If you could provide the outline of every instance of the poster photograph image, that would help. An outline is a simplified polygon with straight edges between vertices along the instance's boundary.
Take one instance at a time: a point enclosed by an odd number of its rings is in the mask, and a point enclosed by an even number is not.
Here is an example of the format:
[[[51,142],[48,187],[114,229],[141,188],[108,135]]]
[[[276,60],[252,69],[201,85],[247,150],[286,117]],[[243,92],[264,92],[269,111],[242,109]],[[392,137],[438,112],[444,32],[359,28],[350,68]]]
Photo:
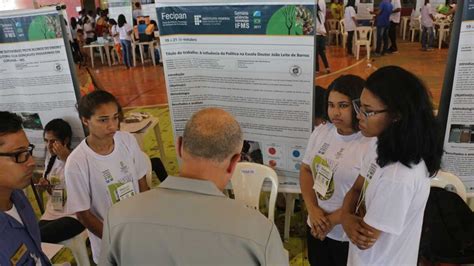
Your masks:
[[[175,136],[181,136],[185,123],[193,112],[208,107],[217,107],[227,110],[235,116],[243,128],[245,138],[250,146],[247,157],[273,167],[281,175],[297,177],[304,148],[312,130],[312,108],[314,76],[314,3],[310,1],[274,1],[270,4],[262,5],[257,1],[216,3],[192,1],[178,5],[168,1],[160,1],[157,6],[162,52],[164,63],[165,77]]]

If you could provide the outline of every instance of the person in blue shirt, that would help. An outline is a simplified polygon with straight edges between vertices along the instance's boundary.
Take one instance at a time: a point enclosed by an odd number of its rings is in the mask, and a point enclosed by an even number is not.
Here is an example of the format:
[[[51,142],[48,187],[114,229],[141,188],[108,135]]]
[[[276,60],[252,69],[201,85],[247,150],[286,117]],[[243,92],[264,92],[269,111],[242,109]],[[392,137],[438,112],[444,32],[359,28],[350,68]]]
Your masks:
[[[393,7],[390,0],[382,0],[377,10],[371,13],[376,15],[376,23],[375,23],[377,31],[377,39],[376,48],[374,56],[378,56],[383,55],[388,51],[388,46],[389,42],[388,33],[390,26],[390,16],[392,13]],[[382,47],[382,41],[383,43],[383,50]]]
[[[32,155],[34,145],[30,144],[22,128],[22,119],[15,114],[8,112],[0,111],[0,170],[0,213],[0,265],[52,265],[41,249],[40,233],[36,218],[32,208],[22,190],[30,184],[35,164]]]

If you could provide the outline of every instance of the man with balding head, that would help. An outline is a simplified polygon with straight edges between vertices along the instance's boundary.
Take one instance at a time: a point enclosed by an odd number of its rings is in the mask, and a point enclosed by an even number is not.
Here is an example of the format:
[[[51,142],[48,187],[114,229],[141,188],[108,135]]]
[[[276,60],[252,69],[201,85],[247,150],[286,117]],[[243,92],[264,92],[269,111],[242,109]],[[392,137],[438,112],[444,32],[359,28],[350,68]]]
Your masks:
[[[181,160],[179,176],[169,176],[158,188],[118,203],[111,208],[104,224],[104,234],[102,240],[102,255],[99,265],[288,265],[288,255],[282,244],[278,231],[274,224],[257,211],[246,207],[240,202],[227,198],[222,192],[231,178],[240,157],[243,141],[242,133],[239,124],[229,113],[217,108],[208,108],[195,113],[187,123],[183,135],[177,142],[177,152]]]

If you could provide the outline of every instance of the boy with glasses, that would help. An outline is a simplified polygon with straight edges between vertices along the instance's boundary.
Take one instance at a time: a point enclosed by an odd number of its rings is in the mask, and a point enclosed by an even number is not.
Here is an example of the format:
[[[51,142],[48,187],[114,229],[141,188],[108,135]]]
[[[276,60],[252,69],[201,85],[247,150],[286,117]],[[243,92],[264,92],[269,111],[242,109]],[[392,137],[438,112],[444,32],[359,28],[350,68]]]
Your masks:
[[[51,265],[47,257],[41,250],[41,243],[39,230],[35,215],[27,198],[21,190],[29,185],[35,165],[32,155],[34,145],[30,144],[22,128],[22,121],[20,117],[15,114],[8,112],[0,112],[0,170],[0,212],[0,265]]]

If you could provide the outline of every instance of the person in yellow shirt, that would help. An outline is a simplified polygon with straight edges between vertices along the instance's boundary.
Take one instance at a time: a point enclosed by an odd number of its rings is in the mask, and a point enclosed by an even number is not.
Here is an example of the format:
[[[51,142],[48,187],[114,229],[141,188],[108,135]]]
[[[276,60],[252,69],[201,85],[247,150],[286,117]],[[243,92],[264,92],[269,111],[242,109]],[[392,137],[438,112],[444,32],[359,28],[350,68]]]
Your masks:
[[[332,0],[330,5],[330,9],[331,13],[333,19],[340,20],[343,18],[343,6],[340,0]]]

